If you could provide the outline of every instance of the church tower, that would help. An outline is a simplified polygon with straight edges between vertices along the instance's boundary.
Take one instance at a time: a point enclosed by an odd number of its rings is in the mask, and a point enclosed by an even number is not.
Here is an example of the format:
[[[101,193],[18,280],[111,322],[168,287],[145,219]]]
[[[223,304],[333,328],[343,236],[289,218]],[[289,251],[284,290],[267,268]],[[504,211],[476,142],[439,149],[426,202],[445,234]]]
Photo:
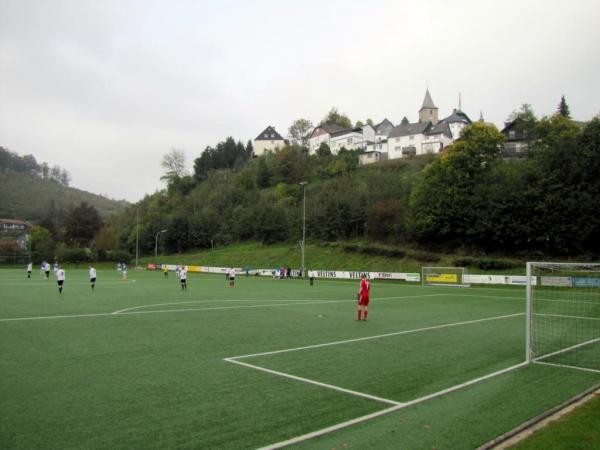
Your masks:
[[[425,96],[422,107],[419,111],[419,122],[431,122],[435,126],[438,122],[438,108],[434,104],[430,94],[428,88],[427,88]]]

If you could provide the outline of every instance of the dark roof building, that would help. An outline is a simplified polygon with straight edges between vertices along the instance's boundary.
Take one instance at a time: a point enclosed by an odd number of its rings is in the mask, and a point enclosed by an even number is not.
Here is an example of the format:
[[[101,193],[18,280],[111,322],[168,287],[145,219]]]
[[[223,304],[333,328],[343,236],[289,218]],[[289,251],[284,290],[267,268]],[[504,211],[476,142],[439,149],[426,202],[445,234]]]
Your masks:
[[[277,132],[273,126],[269,126],[255,138],[255,141],[269,141],[278,140],[285,141],[285,139]]]

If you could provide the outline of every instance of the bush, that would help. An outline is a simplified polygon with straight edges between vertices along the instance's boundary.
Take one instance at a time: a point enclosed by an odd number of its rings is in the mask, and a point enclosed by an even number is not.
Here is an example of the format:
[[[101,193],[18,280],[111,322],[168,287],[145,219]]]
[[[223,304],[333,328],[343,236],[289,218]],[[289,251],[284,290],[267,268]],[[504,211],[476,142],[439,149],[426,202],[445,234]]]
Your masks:
[[[123,262],[127,264],[129,264],[132,258],[131,254],[129,252],[122,250],[117,250],[110,252],[110,260],[114,261],[115,262]]]
[[[57,258],[59,262],[78,263],[87,262],[91,261],[91,255],[85,248],[75,247],[71,247],[61,246],[57,251]]]
[[[478,258],[466,257],[458,257],[453,260],[454,266],[461,267],[476,267],[482,270],[498,270],[509,269],[521,266],[521,262],[510,260],[485,257]]]
[[[497,270],[508,269],[520,266],[522,264],[517,262],[509,260],[502,259],[486,258],[479,258],[474,261],[476,267],[483,270]]]
[[[425,262],[437,262],[441,259],[440,256],[435,253],[428,252],[424,251],[415,250],[407,251],[407,256],[415,260]]]
[[[405,252],[401,249],[376,246],[361,246],[354,244],[343,244],[342,249],[347,252],[364,254],[365,255],[378,256],[382,256],[392,258],[402,258],[405,256]]]
[[[453,260],[453,265],[456,267],[466,267],[473,266],[474,264],[474,259],[471,257],[458,257]]]

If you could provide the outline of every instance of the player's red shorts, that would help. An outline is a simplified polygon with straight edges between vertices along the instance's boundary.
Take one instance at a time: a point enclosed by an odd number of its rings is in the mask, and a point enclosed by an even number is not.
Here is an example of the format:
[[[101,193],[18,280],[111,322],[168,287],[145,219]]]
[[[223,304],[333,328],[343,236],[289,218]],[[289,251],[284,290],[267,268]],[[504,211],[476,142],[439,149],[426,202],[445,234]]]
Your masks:
[[[369,296],[366,296],[362,295],[359,297],[358,304],[361,305],[368,306],[370,301],[370,300]]]

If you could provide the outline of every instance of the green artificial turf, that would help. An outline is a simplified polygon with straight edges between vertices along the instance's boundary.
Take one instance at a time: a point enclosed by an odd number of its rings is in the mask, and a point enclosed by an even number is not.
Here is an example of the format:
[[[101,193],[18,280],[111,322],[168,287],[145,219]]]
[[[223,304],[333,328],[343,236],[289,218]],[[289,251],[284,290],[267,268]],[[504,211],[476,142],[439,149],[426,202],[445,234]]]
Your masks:
[[[225,358],[346,341],[351,342],[239,359],[255,366],[398,402],[415,399],[521,362],[524,354],[524,289],[432,288],[374,281],[368,322],[354,321],[357,282],[318,281],[311,288],[306,281],[238,276],[235,288],[228,288],[223,276],[190,274],[188,291],[182,292],[173,274],[166,280],[160,272],[130,271],[126,282],[114,270],[99,270],[96,292],[90,290],[86,271],[70,269],[62,296],[58,294],[55,281],[44,281],[37,273],[28,281],[21,270],[0,270],[0,448],[258,448],[386,409],[389,404],[226,362]],[[556,367],[534,365],[492,378],[461,390],[300,445],[324,449],[345,445],[360,448],[474,448],[599,382],[600,374]]]
[[[589,450],[600,449],[600,396],[596,397],[584,405],[579,407],[569,414],[556,421],[549,424],[544,428],[534,433],[532,436],[512,447],[516,450],[523,450],[546,449],[551,450],[574,449]]]

